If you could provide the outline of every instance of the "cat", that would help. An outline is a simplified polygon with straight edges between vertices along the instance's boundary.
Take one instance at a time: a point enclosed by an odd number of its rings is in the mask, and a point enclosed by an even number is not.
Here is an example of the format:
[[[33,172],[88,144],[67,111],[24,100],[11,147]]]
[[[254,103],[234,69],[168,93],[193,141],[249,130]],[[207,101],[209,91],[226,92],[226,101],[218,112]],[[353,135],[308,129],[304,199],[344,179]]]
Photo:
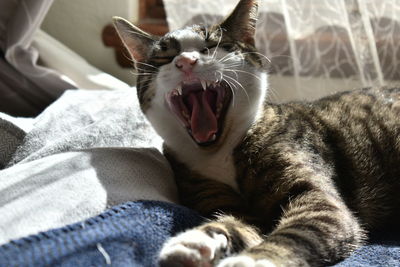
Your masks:
[[[162,37],[156,37],[137,28],[124,19],[115,17],[114,24],[122,41],[134,60],[138,72],[137,91],[142,111],[164,141],[164,153],[173,168],[181,202],[211,219],[207,222],[171,238],[164,244],[159,256],[160,266],[325,266],[342,260],[366,242],[369,232],[400,223],[400,198],[396,196],[400,189],[400,88],[366,88],[332,95],[313,102],[295,102],[275,104],[268,102],[267,61],[256,49],[254,39],[258,3],[254,0],[240,0],[233,12],[220,24],[212,26],[196,25],[170,32]]]

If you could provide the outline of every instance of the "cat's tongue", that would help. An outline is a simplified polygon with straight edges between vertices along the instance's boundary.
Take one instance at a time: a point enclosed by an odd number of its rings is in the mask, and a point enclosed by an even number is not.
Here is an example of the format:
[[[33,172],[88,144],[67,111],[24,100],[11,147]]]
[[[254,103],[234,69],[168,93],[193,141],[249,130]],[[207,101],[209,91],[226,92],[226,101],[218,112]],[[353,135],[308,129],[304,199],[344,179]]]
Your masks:
[[[218,130],[218,126],[217,119],[212,109],[211,104],[213,96],[209,90],[205,91],[202,90],[190,93],[188,100],[190,105],[192,109],[191,116],[191,127],[192,135],[196,140],[197,142],[202,143],[212,141],[214,134],[216,134]]]

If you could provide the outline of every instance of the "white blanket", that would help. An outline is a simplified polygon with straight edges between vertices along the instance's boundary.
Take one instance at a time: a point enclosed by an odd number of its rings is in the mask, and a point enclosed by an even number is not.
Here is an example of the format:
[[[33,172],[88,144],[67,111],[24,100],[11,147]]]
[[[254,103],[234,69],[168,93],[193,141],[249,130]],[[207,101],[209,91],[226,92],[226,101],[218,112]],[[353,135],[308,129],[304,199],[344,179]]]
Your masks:
[[[15,125],[18,120],[9,121],[4,115],[0,121],[0,147],[8,149],[0,150],[0,166],[9,165],[0,171],[0,243],[79,221],[95,215],[114,205],[128,201],[144,199],[176,202],[176,190],[171,169],[159,150],[162,142],[149,125],[140,111],[134,89],[115,91],[68,91],[33,121],[32,129],[24,136],[24,132]]]

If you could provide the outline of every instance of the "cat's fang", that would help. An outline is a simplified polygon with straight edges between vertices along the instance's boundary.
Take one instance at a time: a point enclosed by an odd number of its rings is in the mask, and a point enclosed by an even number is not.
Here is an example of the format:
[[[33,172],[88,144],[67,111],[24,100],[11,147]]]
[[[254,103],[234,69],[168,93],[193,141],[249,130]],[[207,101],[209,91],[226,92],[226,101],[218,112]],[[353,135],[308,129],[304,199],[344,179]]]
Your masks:
[[[179,95],[182,95],[182,85],[180,84],[176,87],[176,91],[177,91]]]
[[[200,81],[202,86],[203,90],[206,90],[207,86],[207,82],[203,80]]]

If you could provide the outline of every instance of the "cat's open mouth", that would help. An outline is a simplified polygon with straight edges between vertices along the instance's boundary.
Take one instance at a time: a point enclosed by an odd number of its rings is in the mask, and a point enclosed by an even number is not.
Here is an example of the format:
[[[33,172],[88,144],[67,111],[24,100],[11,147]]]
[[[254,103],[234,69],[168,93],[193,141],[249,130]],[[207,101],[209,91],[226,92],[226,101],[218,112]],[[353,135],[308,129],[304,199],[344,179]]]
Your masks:
[[[184,82],[180,84],[166,96],[170,108],[177,116],[184,125],[195,142],[200,145],[212,145],[218,138],[222,131],[224,118],[230,102],[231,96],[231,90],[229,86],[225,81],[213,82],[201,80],[194,80],[196,81]]]

